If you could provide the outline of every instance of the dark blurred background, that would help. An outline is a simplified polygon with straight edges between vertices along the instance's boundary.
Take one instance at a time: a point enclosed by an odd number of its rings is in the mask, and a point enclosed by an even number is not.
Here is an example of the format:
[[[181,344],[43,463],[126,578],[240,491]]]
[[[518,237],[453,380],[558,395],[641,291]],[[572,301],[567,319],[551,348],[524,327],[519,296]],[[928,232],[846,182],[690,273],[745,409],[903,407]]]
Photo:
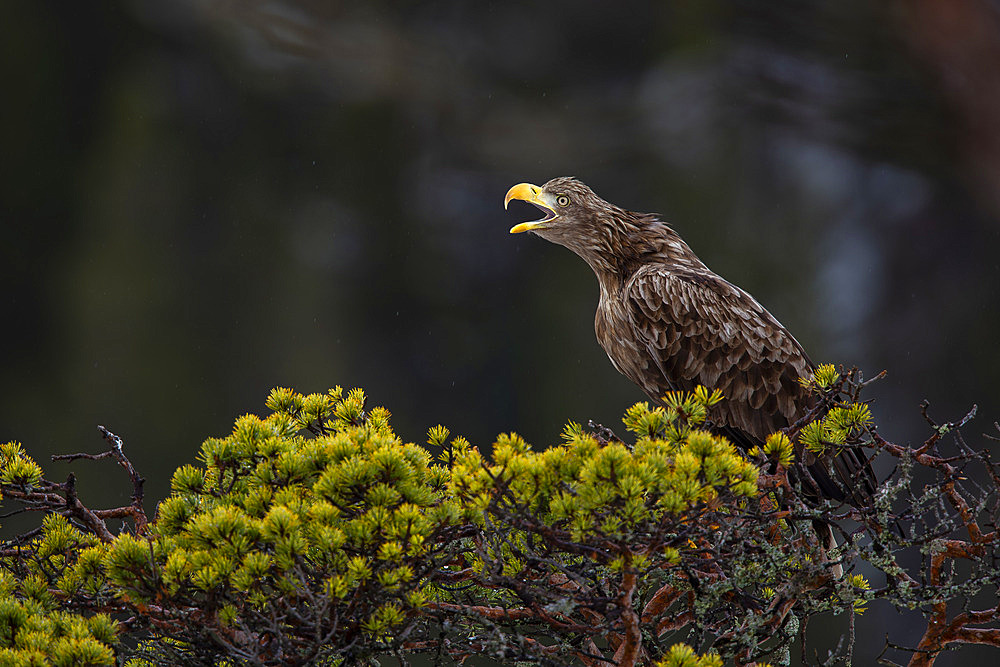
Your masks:
[[[583,262],[564,249],[506,230],[535,214],[517,203],[505,215],[502,196],[513,183],[574,174],[615,204],[664,214],[713,269],[752,292],[801,340],[813,358],[890,373],[870,391],[883,435],[900,442],[921,441],[928,433],[917,406],[926,397],[939,421],[959,418],[975,402],[981,410],[968,435],[975,446],[1000,416],[1000,258],[1000,8],[989,0],[775,2],[771,0],[587,3],[138,1],[112,3],[10,2],[0,10],[3,98],[0,108],[0,275],[3,281],[0,441],[20,440],[55,479],[76,470],[83,497],[99,505],[122,504],[131,491],[123,472],[110,465],[46,463],[51,453],[102,450],[96,423],[117,432],[147,480],[148,511],[168,492],[172,469],[194,458],[204,437],[225,435],[238,414],[261,412],[269,389],[280,384],[305,392],[359,386],[392,411],[398,434],[417,443],[438,422],[484,446],[501,431],[516,430],[539,446],[556,442],[564,421],[593,419],[618,429],[623,409],[644,396],[614,371],[593,335],[596,282]],[[887,631],[899,644],[914,639],[876,607],[866,618],[864,654],[873,659]]]

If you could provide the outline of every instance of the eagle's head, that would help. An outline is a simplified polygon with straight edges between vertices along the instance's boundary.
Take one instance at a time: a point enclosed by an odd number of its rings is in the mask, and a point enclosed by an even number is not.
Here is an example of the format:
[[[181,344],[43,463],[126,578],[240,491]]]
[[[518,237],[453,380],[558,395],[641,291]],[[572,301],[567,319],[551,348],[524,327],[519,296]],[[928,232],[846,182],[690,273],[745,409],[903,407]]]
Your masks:
[[[540,186],[527,183],[516,184],[506,193],[505,209],[513,199],[525,201],[539,208],[546,215],[538,220],[522,223],[511,228],[510,233],[532,232],[549,241],[567,247],[586,261],[599,274],[620,272],[623,262],[629,262],[656,250],[656,241],[668,228],[653,214],[632,213],[606,201],[593,192],[588,186],[572,177],[557,177]]]

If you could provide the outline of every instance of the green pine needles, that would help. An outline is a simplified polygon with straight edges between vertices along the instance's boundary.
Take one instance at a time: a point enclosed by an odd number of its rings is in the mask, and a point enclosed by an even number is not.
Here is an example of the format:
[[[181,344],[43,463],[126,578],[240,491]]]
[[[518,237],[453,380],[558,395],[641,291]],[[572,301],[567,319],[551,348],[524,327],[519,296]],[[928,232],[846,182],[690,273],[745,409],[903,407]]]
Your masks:
[[[501,435],[488,455],[440,425],[429,430],[427,447],[402,441],[393,431],[385,408],[369,408],[361,389],[305,395],[279,387],[267,398],[268,415],[239,417],[230,435],[205,441],[196,463],[179,467],[152,523],[135,513],[141,505],[141,486],[129,508],[91,510],[76,498],[72,477],[65,485],[47,481],[37,463],[16,443],[0,446],[0,482],[5,502],[48,511],[39,529],[7,541],[0,552],[0,665],[169,664],[214,665],[341,665],[421,653],[446,664],[481,655],[505,663],[716,667],[727,661],[787,660],[792,643],[805,641],[805,622],[814,614],[829,612],[854,617],[878,596],[892,600],[901,569],[892,554],[920,546],[889,531],[891,497],[880,496],[880,507],[849,514],[856,522],[833,557],[823,551],[811,527],[816,520],[838,525],[837,507],[803,503],[783,472],[797,461],[796,448],[874,446],[869,408],[849,393],[851,378],[821,366],[812,382],[823,407],[798,434],[776,434],[746,456],[725,439],[702,428],[722,395],[706,390],[668,394],[661,408],[640,403],[627,410],[623,422],[631,441],[569,423],[560,444],[537,451],[516,434]],[[869,560],[896,577],[876,588],[855,572],[837,580],[827,557]],[[112,534],[106,520],[131,516],[131,527]],[[919,608],[922,589],[913,578],[906,602]],[[896,496],[909,486],[907,477],[892,487]]]

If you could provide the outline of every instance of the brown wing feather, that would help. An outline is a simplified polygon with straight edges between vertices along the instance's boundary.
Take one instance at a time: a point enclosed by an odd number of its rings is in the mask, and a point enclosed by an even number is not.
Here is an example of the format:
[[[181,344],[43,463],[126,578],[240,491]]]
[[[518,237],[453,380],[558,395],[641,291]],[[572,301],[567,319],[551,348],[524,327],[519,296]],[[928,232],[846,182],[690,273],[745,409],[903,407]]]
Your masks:
[[[662,265],[650,265],[639,270],[625,286],[620,299],[601,300],[596,325],[599,340],[616,367],[658,402],[668,390],[691,390],[700,384],[723,391],[726,400],[715,409],[714,425],[744,449],[761,442],[805,413],[813,400],[808,390],[801,385],[798,378],[808,376],[814,367],[802,347],[786,329],[750,295],[711,272],[678,271]],[[875,482],[870,466],[852,449],[824,461],[806,460],[810,479],[805,480],[815,495],[862,504],[874,494]]]
[[[664,392],[673,389],[690,390],[699,384],[720,389],[727,398],[716,414],[717,425],[739,429],[759,440],[786,425],[809,406],[809,394],[797,381],[811,372],[812,364],[799,343],[751,296],[714,274],[673,271],[663,266],[649,266],[636,273],[626,285],[624,296],[631,328],[648,361],[645,368],[635,369],[641,377],[631,377],[653,398],[658,400]]]

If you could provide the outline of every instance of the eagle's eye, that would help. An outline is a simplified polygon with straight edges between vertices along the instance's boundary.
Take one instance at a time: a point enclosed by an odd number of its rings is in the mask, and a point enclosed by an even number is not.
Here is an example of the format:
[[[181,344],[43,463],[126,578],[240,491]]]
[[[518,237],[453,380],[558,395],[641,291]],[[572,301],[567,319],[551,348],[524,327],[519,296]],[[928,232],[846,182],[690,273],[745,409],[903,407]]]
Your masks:
[[[564,195],[560,195],[556,198],[556,202],[558,206],[563,207],[570,205],[570,200],[568,196]]]

